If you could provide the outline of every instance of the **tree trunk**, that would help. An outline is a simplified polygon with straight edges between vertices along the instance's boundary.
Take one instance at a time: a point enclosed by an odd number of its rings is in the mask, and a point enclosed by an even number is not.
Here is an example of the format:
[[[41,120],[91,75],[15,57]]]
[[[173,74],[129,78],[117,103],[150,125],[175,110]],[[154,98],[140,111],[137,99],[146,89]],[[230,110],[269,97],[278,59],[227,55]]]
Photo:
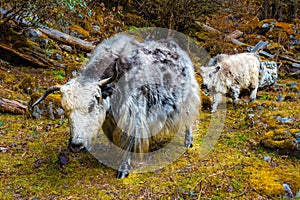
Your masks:
[[[261,15],[263,19],[275,19],[279,21],[289,22],[291,23],[295,22],[295,20],[300,11],[298,9],[300,2],[300,0],[264,0],[263,8],[262,8],[261,12],[263,12]]]

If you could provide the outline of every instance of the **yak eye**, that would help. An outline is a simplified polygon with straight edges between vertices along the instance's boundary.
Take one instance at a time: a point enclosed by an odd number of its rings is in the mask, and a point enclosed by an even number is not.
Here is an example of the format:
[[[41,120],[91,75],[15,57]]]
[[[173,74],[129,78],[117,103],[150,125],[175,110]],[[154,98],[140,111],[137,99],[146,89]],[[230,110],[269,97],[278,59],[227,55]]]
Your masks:
[[[95,105],[95,101],[94,101],[90,102],[90,103],[88,107],[88,111],[89,113],[92,112]]]
[[[100,97],[96,95],[94,100],[90,102],[88,108],[88,112],[92,112],[95,106],[95,105],[100,103]]]

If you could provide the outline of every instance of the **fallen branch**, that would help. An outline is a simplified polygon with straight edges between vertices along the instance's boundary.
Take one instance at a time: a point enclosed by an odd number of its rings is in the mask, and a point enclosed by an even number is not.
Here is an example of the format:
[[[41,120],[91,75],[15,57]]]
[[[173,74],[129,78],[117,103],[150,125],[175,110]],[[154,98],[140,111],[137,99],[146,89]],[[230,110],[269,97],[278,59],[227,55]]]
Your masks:
[[[292,75],[300,75],[300,70],[297,71],[293,73],[290,74]]]
[[[15,55],[28,62],[41,67],[46,67],[48,64],[44,62],[41,61],[41,60],[29,55],[24,54],[6,45],[2,44],[0,44],[0,49],[1,49]]]
[[[0,98],[0,112],[4,113],[19,114],[26,114],[27,102],[19,100],[12,100],[4,98]]]
[[[280,58],[286,60],[291,61],[291,62],[300,64],[300,60],[295,59],[285,55],[279,55]]]
[[[71,46],[75,46],[76,47],[86,51],[92,51],[95,47],[95,45],[91,42],[90,42],[76,38],[72,36],[54,29],[43,27],[38,28],[38,29],[52,39],[62,42]]]

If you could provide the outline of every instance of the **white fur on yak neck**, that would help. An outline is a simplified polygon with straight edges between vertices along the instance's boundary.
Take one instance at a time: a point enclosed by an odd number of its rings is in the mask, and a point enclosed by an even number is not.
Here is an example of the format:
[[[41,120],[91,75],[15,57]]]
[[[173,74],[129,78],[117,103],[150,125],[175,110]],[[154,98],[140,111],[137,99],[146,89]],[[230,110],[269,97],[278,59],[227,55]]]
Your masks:
[[[76,79],[73,79],[61,87],[62,99],[62,106],[66,112],[69,118],[69,122],[72,141],[76,143],[82,143],[86,148],[90,145],[92,137],[100,131],[105,118],[105,114],[106,110],[103,104],[101,104],[102,99],[101,96],[101,92],[99,87],[98,82],[89,82],[82,84]]]

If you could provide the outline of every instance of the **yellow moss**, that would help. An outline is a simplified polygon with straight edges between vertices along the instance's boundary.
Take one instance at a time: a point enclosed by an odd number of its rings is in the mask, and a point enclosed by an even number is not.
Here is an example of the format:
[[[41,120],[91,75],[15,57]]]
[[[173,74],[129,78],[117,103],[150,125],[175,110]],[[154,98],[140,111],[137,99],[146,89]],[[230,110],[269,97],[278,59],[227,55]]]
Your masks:
[[[285,129],[277,129],[279,130],[271,131],[270,131],[264,134],[261,141],[266,147],[278,149],[285,149],[292,150],[296,148],[296,143],[294,135]]]
[[[266,124],[267,124],[269,128],[275,128],[279,127],[279,124],[277,120],[275,119],[277,118],[269,117],[265,117],[267,118],[263,118],[262,121]]]
[[[70,29],[79,33],[80,34],[81,34],[85,37],[89,37],[90,36],[89,32],[80,26],[78,25],[74,25],[70,26]]]
[[[268,195],[269,196],[277,196],[285,194],[285,193],[284,189],[282,185],[284,182],[282,179],[280,170],[269,168],[271,167],[265,166],[261,166],[257,167],[253,166],[249,166],[244,170],[250,174],[250,176],[249,181],[252,187],[261,192]]]
[[[40,45],[37,43],[31,40],[27,39],[27,42],[30,47],[35,46],[39,47]]]
[[[14,82],[16,79],[14,75],[12,74],[8,74],[7,72],[7,76],[5,78],[5,83],[9,84]]]
[[[276,24],[275,22],[275,27],[281,28],[283,31],[290,35],[295,34],[294,29],[293,31],[294,24],[287,23],[283,22],[277,22]]]
[[[252,30],[257,27],[259,23],[259,19],[256,17],[249,22],[248,23],[241,26],[241,31],[248,32],[246,31]]]

